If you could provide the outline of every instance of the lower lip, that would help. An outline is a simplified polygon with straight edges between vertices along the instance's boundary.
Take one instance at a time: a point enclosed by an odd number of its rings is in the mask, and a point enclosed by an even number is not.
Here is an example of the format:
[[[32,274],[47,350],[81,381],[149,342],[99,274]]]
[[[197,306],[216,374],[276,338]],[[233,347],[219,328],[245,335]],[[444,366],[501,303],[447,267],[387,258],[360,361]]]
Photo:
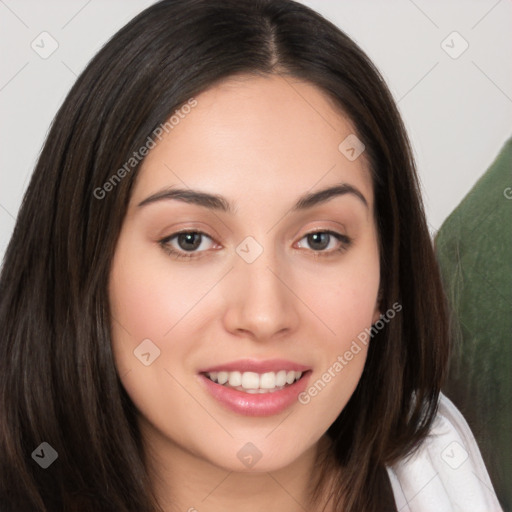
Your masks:
[[[230,410],[239,414],[249,416],[269,416],[277,414],[285,410],[298,402],[298,395],[305,390],[311,371],[306,371],[299,380],[281,390],[260,394],[255,394],[247,393],[215,383],[203,374],[199,375],[203,384],[211,395],[219,402]]]

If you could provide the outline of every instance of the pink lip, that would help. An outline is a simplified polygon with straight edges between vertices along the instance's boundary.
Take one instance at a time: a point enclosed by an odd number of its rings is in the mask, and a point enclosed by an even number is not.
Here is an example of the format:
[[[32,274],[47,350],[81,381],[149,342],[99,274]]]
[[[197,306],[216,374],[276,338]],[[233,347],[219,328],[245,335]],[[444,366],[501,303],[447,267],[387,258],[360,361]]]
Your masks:
[[[311,369],[310,367],[286,360],[280,359],[276,359],[261,361],[250,359],[240,359],[242,360],[235,361],[206,368],[199,371],[199,373],[206,373],[224,371],[256,372],[255,373],[277,372],[281,370],[292,371],[299,371],[304,372]]]
[[[236,413],[247,416],[270,416],[281,412],[298,402],[298,395],[306,389],[311,372],[307,371],[299,380],[281,390],[262,394],[253,394],[247,393],[215,383],[209,379],[206,375],[199,375],[201,383],[210,394],[227,409]],[[281,365],[280,369],[285,369]]]

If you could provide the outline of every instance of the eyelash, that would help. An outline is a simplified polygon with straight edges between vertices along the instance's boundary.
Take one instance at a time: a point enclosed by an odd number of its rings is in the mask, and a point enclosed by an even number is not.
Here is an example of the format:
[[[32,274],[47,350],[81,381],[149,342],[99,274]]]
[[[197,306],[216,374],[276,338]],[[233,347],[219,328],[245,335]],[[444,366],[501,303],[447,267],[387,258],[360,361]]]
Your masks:
[[[193,234],[201,235],[210,239],[213,241],[212,237],[203,232],[194,230],[188,230],[175,233],[158,241],[163,250],[169,255],[177,259],[189,260],[193,258],[198,258],[202,256],[196,256],[206,251],[197,251],[185,252],[176,250],[169,245],[169,242],[180,235]],[[330,257],[346,251],[350,246],[352,242],[352,239],[345,235],[329,230],[317,230],[305,234],[300,240],[302,240],[310,235],[317,234],[327,234],[338,240],[341,244],[339,248],[328,251],[316,251],[312,250],[314,257]]]

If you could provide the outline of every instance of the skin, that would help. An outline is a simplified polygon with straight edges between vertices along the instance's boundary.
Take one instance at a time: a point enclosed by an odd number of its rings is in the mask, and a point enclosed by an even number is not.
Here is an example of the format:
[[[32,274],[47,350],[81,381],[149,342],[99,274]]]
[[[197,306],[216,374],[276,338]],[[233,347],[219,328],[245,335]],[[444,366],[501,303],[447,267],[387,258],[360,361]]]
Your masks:
[[[202,388],[198,374],[199,369],[244,358],[264,359],[281,358],[311,366],[313,384],[351,345],[356,336],[378,319],[379,261],[372,183],[365,154],[351,162],[337,149],[341,141],[354,132],[352,124],[317,87],[294,78],[240,76],[228,80],[196,96],[197,104],[148,154],[138,176],[117,245],[109,285],[113,322],[113,352],[122,383],[140,413],[139,420],[151,476],[158,496],[166,511],[277,510],[284,512],[307,508],[307,487],[319,470],[313,467],[314,455],[327,444],[326,430],[344,408],[360,378],[368,351],[366,346],[306,405],[297,402],[280,414],[263,417],[243,416],[227,409]],[[138,207],[140,202],[163,189],[175,186],[221,195],[234,204],[232,214],[176,200],[162,200]],[[185,228],[207,233],[192,259],[175,259],[158,242]],[[354,194],[343,194],[305,211],[288,211],[301,195],[342,183],[351,184],[366,198],[367,206]],[[314,231],[330,230],[352,238],[351,244],[339,252],[340,243],[332,236],[320,251],[306,235]],[[150,339],[161,350],[160,356],[148,367],[139,362],[132,352],[145,339]],[[263,254],[249,264],[234,250],[249,235],[263,247]],[[263,456],[251,469],[244,467],[236,454],[247,442],[253,443]],[[167,245],[186,253],[176,238]]]

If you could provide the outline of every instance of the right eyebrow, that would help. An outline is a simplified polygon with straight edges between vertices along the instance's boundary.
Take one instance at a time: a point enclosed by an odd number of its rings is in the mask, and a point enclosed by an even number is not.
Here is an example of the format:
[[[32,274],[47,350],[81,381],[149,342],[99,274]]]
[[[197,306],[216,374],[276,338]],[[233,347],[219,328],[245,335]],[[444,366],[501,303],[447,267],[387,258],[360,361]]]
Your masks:
[[[168,188],[155,193],[148,197],[138,204],[138,208],[158,201],[167,200],[177,200],[191,204],[195,204],[213,210],[217,210],[228,213],[233,213],[234,210],[230,202],[222,196],[194,190],[190,189]]]

